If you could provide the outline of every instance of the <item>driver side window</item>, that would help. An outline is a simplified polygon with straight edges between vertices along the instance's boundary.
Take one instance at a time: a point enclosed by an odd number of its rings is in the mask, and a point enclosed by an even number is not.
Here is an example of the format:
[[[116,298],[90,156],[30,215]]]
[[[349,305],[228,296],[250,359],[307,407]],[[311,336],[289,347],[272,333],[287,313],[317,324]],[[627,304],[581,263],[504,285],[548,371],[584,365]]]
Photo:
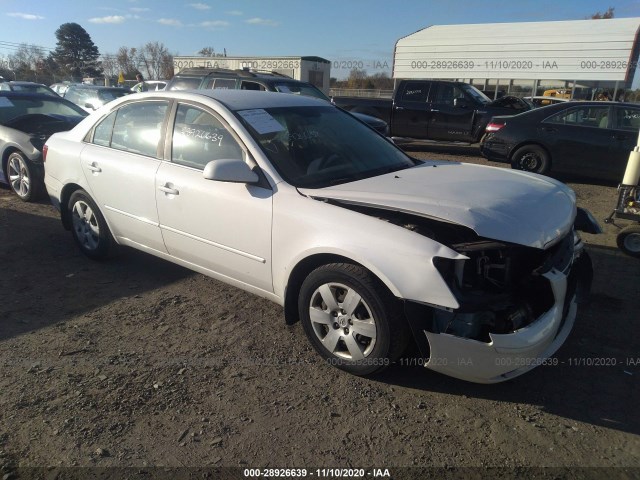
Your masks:
[[[439,85],[436,96],[433,103],[439,104],[443,104],[453,106],[455,98],[463,99],[466,98],[464,92],[458,87],[454,85],[450,84],[443,83]]]
[[[172,162],[178,164],[202,170],[210,161],[224,159],[244,159],[244,152],[233,136],[217,118],[208,112],[192,106],[181,104],[177,110],[172,139]]]

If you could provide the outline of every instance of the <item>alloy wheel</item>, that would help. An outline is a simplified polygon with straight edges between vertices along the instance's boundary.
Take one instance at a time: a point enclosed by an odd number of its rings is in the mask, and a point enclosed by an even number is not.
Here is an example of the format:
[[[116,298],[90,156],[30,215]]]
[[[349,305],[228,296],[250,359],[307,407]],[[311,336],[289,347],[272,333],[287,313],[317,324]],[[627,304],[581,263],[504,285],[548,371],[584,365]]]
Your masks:
[[[76,237],[83,247],[89,250],[94,250],[98,247],[100,231],[98,221],[91,207],[86,202],[79,200],[73,205],[72,214],[72,222]]]
[[[20,155],[12,155],[8,162],[8,178],[11,186],[15,193],[21,198],[26,198],[29,194],[31,186],[31,180],[28,169],[25,163],[24,159],[22,159]]]

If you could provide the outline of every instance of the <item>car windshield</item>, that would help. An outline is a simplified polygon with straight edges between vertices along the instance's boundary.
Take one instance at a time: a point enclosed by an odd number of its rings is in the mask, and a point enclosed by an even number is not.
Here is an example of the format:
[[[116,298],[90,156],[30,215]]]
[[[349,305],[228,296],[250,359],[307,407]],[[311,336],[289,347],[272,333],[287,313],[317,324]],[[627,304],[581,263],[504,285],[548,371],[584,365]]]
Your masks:
[[[274,84],[275,89],[279,92],[283,93],[287,93],[319,98],[323,100],[330,101],[330,99],[321,91],[313,85],[309,85],[302,83],[294,83],[285,82]]]
[[[4,124],[10,120],[24,115],[33,114],[58,115],[67,116],[86,116],[87,114],[84,110],[68,102],[61,100],[45,100],[41,98],[36,99],[9,97],[0,97],[0,124]]]
[[[374,132],[356,119],[334,107],[323,106],[293,107],[243,110],[236,113],[282,177],[289,183],[297,187],[320,188],[349,182],[411,167],[417,163],[389,141]]]
[[[491,102],[491,99],[475,87],[471,85],[465,84],[460,84],[460,88],[461,88],[469,95],[476,100],[483,104],[487,104]]]

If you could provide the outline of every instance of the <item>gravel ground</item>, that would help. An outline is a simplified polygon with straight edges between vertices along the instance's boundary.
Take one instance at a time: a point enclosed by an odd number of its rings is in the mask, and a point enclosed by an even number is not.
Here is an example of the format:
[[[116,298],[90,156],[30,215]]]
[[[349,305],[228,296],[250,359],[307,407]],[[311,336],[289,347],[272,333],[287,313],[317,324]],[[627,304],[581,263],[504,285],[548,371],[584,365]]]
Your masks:
[[[97,263],[82,257],[49,203],[24,204],[6,190],[0,190],[0,293],[0,475],[19,477],[19,467],[123,466],[130,467],[372,467],[394,469],[402,467],[640,467],[639,415],[640,345],[640,261],[625,256],[615,248],[616,227],[606,226],[604,236],[584,235],[596,273],[590,305],[582,306],[572,335],[556,355],[558,366],[542,366],[522,377],[503,384],[489,386],[467,383],[437,374],[415,365],[396,364],[374,378],[356,378],[323,363],[308,344],[300,324],[285,326],[281,307],[203,276],[136,251],[126,250],[112,261]],[[600,221],[608,215],[616,200],[616,186],[564,179],[576,191],[579,205],[590,209]],[[481,159],[475,146],[411,145],[406,147],[415,157],[498,165]],[[640,470],[631,469],[619,478],[639,478]],[[622,471],[614,468],[605,475],[613,478]]]

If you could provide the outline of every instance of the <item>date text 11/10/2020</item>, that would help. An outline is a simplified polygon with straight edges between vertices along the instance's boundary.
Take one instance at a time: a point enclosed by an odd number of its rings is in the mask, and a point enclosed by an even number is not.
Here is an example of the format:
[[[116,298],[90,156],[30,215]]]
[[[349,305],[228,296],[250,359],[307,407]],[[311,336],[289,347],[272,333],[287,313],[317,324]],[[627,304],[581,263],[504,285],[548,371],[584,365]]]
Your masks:
[[[615,71],[623,71],[636,68],[637,63],[624,60],[613,60],[591,59],[572,60],[569,64],[558,60],[544,60],[538,59],[534,60],[526,59],[515,60],[507,59],[498,59],[481,61],[464,59],[444,60],[440,59],[438,60],[417,60],[410,63],[410,69],[453,70],[531,70],[537,69],[548,70],[557,70],[566,69],[582,71],[594,71],[598,70]]]

